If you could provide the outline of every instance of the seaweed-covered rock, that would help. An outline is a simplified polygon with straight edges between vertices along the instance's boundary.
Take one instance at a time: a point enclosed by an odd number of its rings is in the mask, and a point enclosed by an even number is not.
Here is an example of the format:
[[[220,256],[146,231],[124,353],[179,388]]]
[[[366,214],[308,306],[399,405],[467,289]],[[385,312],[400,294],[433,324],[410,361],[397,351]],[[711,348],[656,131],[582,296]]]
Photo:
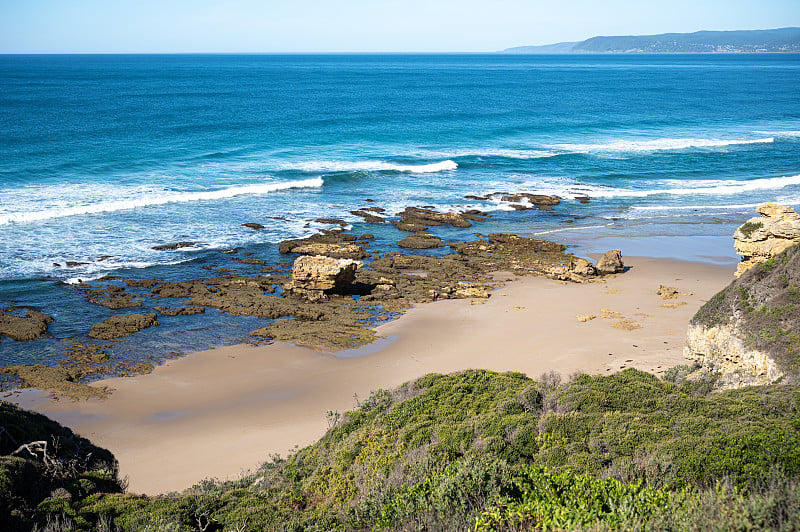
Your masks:
[[[143,304],[138,299],[132,294],[125,292],[123,287],[111,285],[104,288],[92,289],[85,285],[81,287],[86,292],[87,301],[112,309],[139,307]]]
[[[202,282],[207,287],[207,291],[199,291],[190,299],[186,301],[188,305],[216,308],[235,316],[248,315],[266,318],[275,318],[292,315],[295,307],[289,302],[280,297],[272,295],[276,290],[274,284],[276,280],[271,277],[254,276],[252,277],[232,275],[208,279]]]
[[[594,266],[588,261],[564,252],[565,247],[558,243],[502,233],[489,234],[488,241],[459,242],[451,245],[460,255],[467,257],[476,268],[485,272],[500,271],[509,271],[518,275],[541,275],[560,280],[567,280],[575,282],[583,282],[597,274]]]
[[[93,325],[89,333],[90,337],[98,339],[112,340],[128,336],[143,329],[159,324],[156,319],[156,313],[150,313],[146,314],[126,314],[113,316],[101,323]]]
[[[722,388],[735,388],[750,385],[768,384],[778,381],[786,383],[797,381],[800,375],[800,246],[795,245],[763,263],[753,266],[707,302],[692,319],[689,326],[684,354],[702,364],[705,369],[720,374],[718,386]]]
[[[297,239],[293,239],[282,241],[279,245],[279,252],[283,254],[294,252],[295,248],[311,244],[342,244],[351,243],[359,239],[356,235],[341,233],[336,234],[315,234],[305,238]]]
[[[6,311],[0,311],[0,337],[5,336],[16,341],[30,341],[35,339],[47,332],[48,324],[54,321],[53,318],[41,312],[35,311],[27,311],[25,316],[18,316]]]
[[[151,247],[153,250],[164,251],[171,251],[184,248],[194,247],[198,243],[189,241],[176,242],[178,243],[160,245]]]
[[[445,212],[439,212],[431,208],[408,207],[405,210],[397,214],[401,219],[402,223],[420,226],[429,226],[450,225],[455,227],[464,228],[471,227],[472,223],[459,213]]]
[[[205,308],[201,306],[187,306],[174,308],[162,306],[157,306],[153,308],[162,315],[171,317],[180,315],[184,316],[189,315],[193,315],[205,313]]]
[[[255,230],[261,230],[265,228],[265,226],[261,225],[262,224],[251,222],[247,222],[249,223],[245,223],[241,224],[241,226]]]
[[[360,210],[350,211],[350,213],[356,216],[363,218],[366,223],[385,223],[386,219],[366,211],[373,210],[371,209],[358,209]]]
[[[758,206],[756,210],[761,216],[750,219],[736,230],[734,234],[734,246],[738,254],[743,256],[735,274],[737,277],[756,264],[762,263],[800,241],[800,216],[792,208],[771,203],[765,203]]]
[[[41,364],[30,365],[26,364],[4,367],[0,371],[17,376],[21,381],[16,387],[23,387],[34,388],[48,391],[51,397],[67,397],[74,400],[91,397],[103,398],[110,392],[107,388],[89,386],[78,381],[83,378],[95,374],[110,372],[111,368],[106,364],[109,358],[105,351],[103,346],[75,343],[66,350],[65,357],[57,366],[48,366]]]
[[[309,243],[293,247],[292,252],[303,255],[324,256],[335,258],[358,260],[366,257],[367,254],[361,246],[350,243],[338,244],[316,243]]]
[[[405,248],[416,249],[424,249],[435,248],[444,246],[440,237],[428,233],[418,232],[419,233],[414,233],[406,237],[398,242],[398,246]]]
[[[406,232],[421,232],[427,230],[428,226],[424,224],[420,223],[412,223],[401,220],[392,220],[390,223],[395,226],[398,230]]]

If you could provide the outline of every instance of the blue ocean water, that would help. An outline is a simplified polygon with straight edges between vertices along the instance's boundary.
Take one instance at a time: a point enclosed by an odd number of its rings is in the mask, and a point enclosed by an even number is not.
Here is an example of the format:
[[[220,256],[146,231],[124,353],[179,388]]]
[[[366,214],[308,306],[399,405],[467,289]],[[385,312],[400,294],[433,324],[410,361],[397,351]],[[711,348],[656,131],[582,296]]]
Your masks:
[[[477,208],[494,214],[480,232],[500,230],[539,234],[577,245],[576,252],[599,251],[621,234],[650,244],[622,252],[735,261],[729,237],[763,200],[800,206],[800,54],[714,55],[602,55],[580,56],[472,55],[283,55],[154,55],[0,56],[0,308],[38,308],[54,316],[50,339],[23,345],[4,338],[0,346],[0,365],[30,360],[58,350],[60,339],[83,339],[89,326],[116,312],[85,302],[71,284],[110,275],[132,278],[197,278],[216,274],[204,267],[221,264],[242,273],[258,273],[258,268],[229,261],[228,249],[277,263],[277,241],[316,232],[318,217],[344,217],[357,233],[375,233],[377,250],[390,249],[400,235],[391,227],[364,224],[348,211],[373,204],[394,213],[409,205],[428,205],[447,210]],[[257,320],[220,316],[177,317],[117,345],[120,352],[186,351],[240,340]],[[564,199],[554,212],[516,211],[499,201],[481,202],[463,198],[499,191],[556,194]],[[197,242],[194,247],[163,252],[152,247],[182,241]],[[263,224],[262,232],[240,226],[246,221]],[[588,205],[573,199],[589,195]]]

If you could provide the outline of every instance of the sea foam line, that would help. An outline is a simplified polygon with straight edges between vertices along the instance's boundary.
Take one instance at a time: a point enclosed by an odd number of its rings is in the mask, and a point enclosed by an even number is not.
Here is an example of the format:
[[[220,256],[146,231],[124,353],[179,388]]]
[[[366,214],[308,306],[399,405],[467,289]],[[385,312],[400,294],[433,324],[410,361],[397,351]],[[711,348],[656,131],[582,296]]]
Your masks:
[[[748,181],[709,181],[709,186],[686,187],[659,189],[638,190],[626,189],[605,189],[598,187],[573,187],[568,193],[575,193],[570,191],[575,190],[591,197],[603,197],[607,198],[618,197],[644,197],[658,195],[727,195],[764,190],[775,190],[794,185],[800,185],[800,174],[792,176],[759,179]],[[703,183],[703,181],[694,181],[691,183]]]
[[[465,148],[463,149],[441,150],[439,151],[427,150],[410,153],[410,155],[430,157],[430,158],[439,157],[454,158],[465,157],[496,157],[512,159],[532,159],[553,157],[563,155],[563,152],[555,151],[547,149],[538,149],[534,148],[530,149],[496,148]]]
[[[31,211],[0,215],[0,225],[38,221],[72,216],[110,212],[175,203],[209,200],[225,199],[243,195],[255,195],[296,188],[322,187],[325,181],[321,178],[314,178],[304,180],[276,183],[237,186],[211,191],[174,193],[166,192],[157,196],[149,196],[118,201],[105,201],[92,204],[67,207],[46,209],[41,211]]]
[[[646,152],[680,150],[695,148],[713,148],[739,145],[766,144],[774,142],[774,136],[756,139],[711,139],[689,138],[665,138],[649,140],[621,140],[604,143],[586,144],[559,144],[551,146],[551,148],[572,152],[582,153],[637,152]]]
[[[392,171],[410,173],[432,173],[455,170],[459,167],[456,162],[449,160],[434,163],[417,165],[407,165],[380,161],[321,161],[311,161],[294,164],[289,163],[284,167],[287,169],[294,169],[298,170],[320,172],[381,171]]]

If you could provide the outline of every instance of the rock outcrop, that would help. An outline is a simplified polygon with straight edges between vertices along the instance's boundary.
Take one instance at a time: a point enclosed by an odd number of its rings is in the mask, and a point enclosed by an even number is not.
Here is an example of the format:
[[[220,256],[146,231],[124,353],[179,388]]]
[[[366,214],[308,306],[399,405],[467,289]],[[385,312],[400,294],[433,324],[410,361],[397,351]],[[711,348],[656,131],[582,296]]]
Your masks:
[[[295,260],[292,270],[291,283],[289,287],[289,293],[311,301],[326,300],[329,292],[346,288],[354,282],[356,272],[361,265],[358,261],[347,259],[339,259],[323,256],[301,256]]]
[[[93,338],[107,340],[113,340],[128,336],[143,329],[160,323],[156,321],[157,313],[150,313],[146,314],[126,314],[113,316],[101,323],[93,325],[88,335]]]
[[[611,274],[624,272],[625,267],[622,258],[620,248],[606,252],[598,261],[596,267],[598,274]]]
[[[16,341],[30,341],[35,339],[47,332],[48,324],[52,322],[53,318],[41,312],[35,311],[27,311],[25,316],[17,316],[8,312],[0,311],[0,337],[5,336]]]
[[[351,243],[337,244],[315,243],[302,244],[304,245],[295,246],[292,250],[293,253],[298,253],[302,255],[323,256],[340,259],[349,259],[356,260],[365,258],[367,254],[361,246]]]
[[[412,249],[428,249],[432,248],[443,247],[444,245],[441,238],[435,235],[423,232],[416,232],[404,238],[398,242],[398,246],[400,247]]]
[[[750,219],[736,230],[734,237],[734,246],[738,254],[743,256],[735,274],[737,278],[744,272],[756,264],[762,263],[774,257],[789,247],[800,242],[800,216],[792,208],[771,203],[765,203],[758,206],[756,210],[761,216]]]
[[[723,389],[780,382],[788,383],[797,381],[800,375],[800,246],[794,245],[766,262],[751,267],[703,306],[690,322],[684,354],[700,363],[704,370],[719,374],[718,387]]]

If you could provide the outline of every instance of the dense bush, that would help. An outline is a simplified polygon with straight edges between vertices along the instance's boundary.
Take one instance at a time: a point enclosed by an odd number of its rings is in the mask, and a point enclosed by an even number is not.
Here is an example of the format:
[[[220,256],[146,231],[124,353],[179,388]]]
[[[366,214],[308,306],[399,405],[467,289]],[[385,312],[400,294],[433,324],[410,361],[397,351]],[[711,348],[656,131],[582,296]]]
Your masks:
[[[693,518],[703,522],[716,512],[733,528],[789,528],[798,521],[798,476],[800,472],[800,386],[765,386],[705,395],[696,385],[667,383],[649,374],[630,369],[607,377],[580,375],[563,385],[553,373],[534,381],[521,374],[471,370],[449,375],[431,374],[392,391],[378,391],[340,419],[320,441],[285,458],[275,457],[260,467],[256,473],[233,482],[206,481],[179,495],[150,498],[88,491],[75,499],[49,500],[37,513],[40,524],[50,515],[64,515],[86,531],[102,521],[127,530],[374,530],[413,530],[565,528],[618,529],[685,529]]]

